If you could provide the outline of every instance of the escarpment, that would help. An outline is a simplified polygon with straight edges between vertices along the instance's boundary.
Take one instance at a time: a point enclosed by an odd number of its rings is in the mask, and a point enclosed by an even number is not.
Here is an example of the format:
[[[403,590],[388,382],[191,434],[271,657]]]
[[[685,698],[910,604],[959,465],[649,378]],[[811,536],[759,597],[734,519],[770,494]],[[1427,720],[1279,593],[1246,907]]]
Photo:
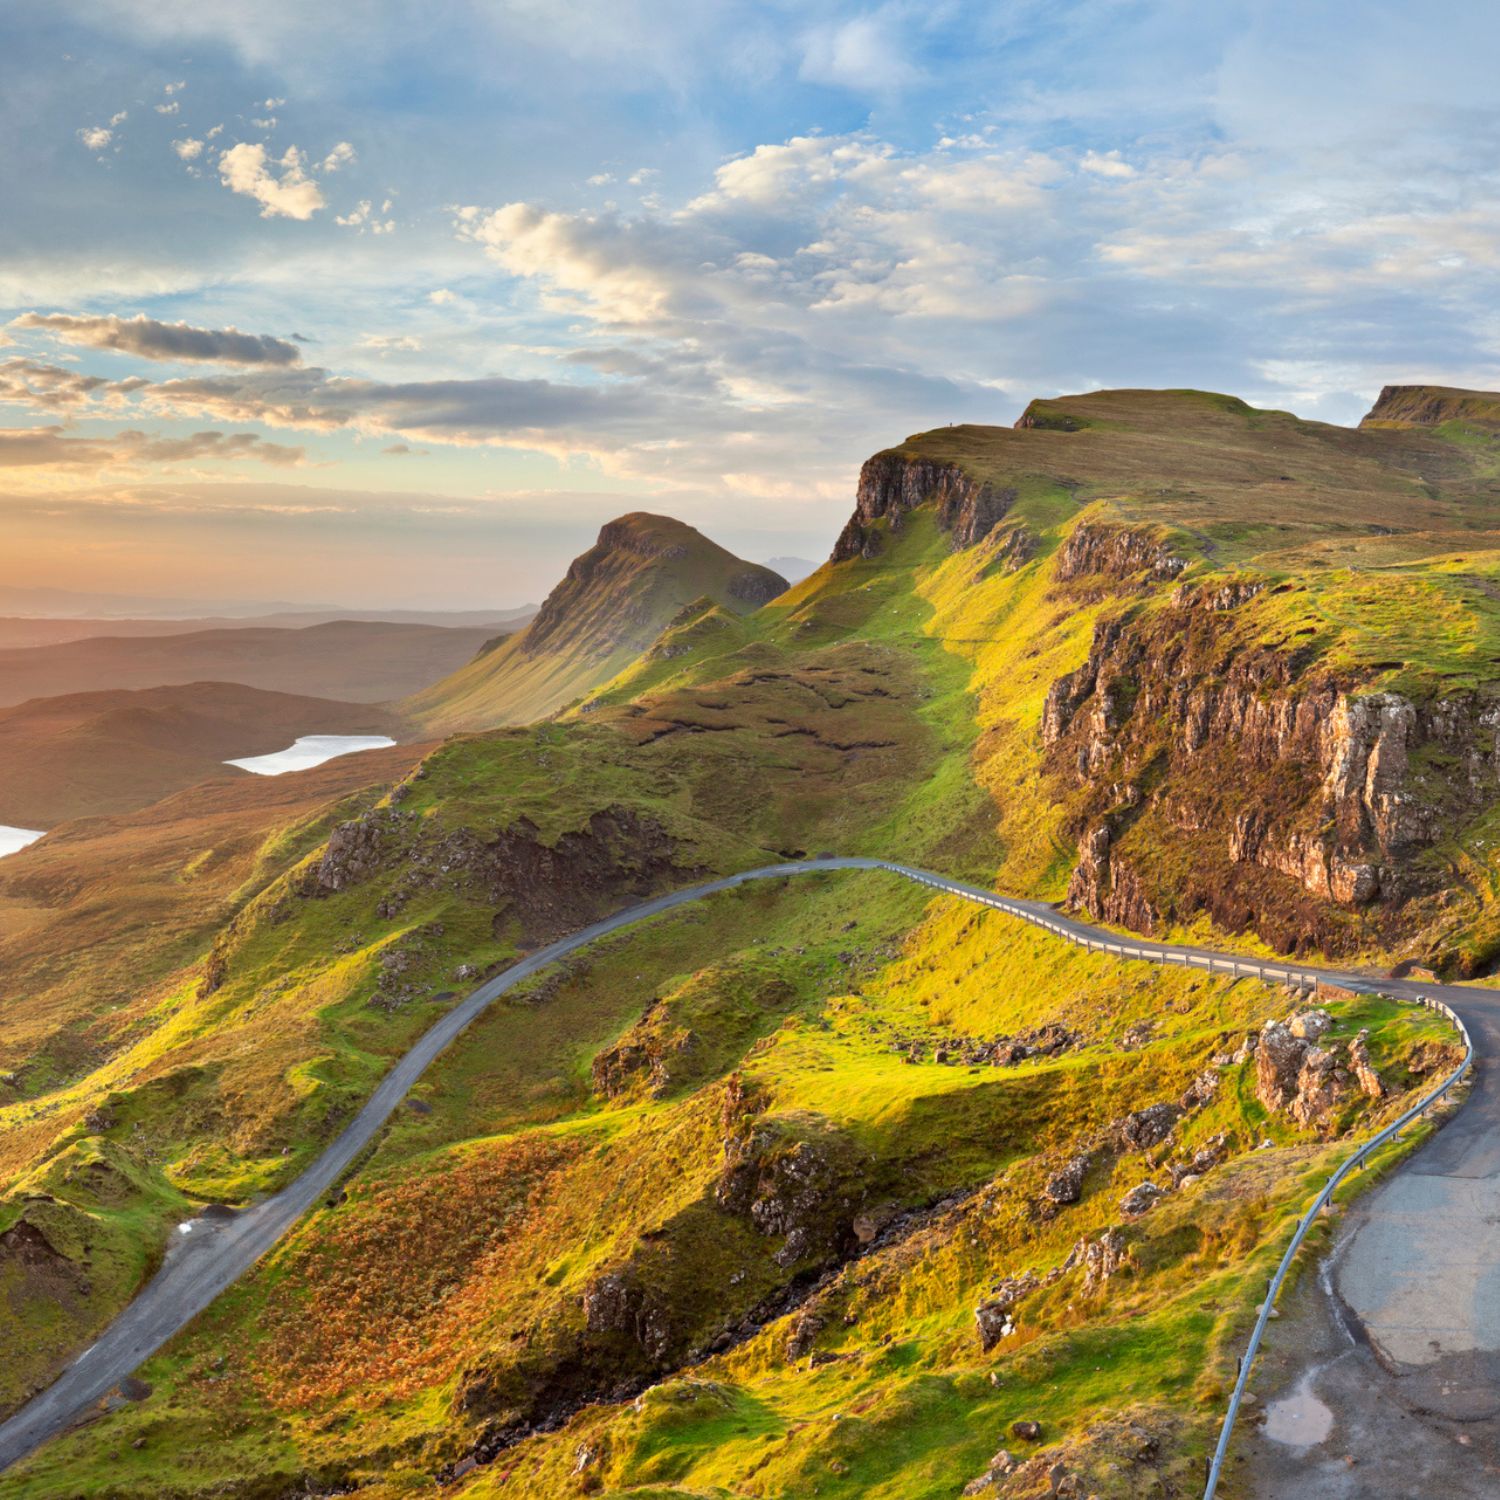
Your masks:
[[[934,504],[939,526],[951,536],[955,550],[981,542],[1005,515],[1017,496],[1013,489],[997,489],[968,475],[959,466],[892,450],[875,455],[862,466],[857,491],[855,512],[838,538],[832,553],[833,562],[876,555],[882,546],[878,521],[885,520],[893,531],[900,528],[907,513],[923,505]]]
[[[1098,623],[1084,664],[1052,682],[1039,724],[1049,766],[1067,803],[1079,850],[1068,899],[1098,917],[1148,932],[1202,910],[1233,931],[1253,928],[1279,948],[1349,951],[1373,929],[1392,941],[1418,925],[1413,902],[1436,895],[1450,879],[1438,858],[1439,842],[1500,791],[1500,704],[1473,690],[1427,700],[1365,688],[1356,671],[1335,672],[1297,648],[1247,643],[1253,632],[1236,628],[1237,616],[1264,592],[1263,581],[1240,579],[1181,586],[1156,610],[1113,612]],[[1080,553],[1136,578],[1151,567],[1153,539],[1130,541],[1120,534],[1059,552],[1058,580],[1074,579]]]

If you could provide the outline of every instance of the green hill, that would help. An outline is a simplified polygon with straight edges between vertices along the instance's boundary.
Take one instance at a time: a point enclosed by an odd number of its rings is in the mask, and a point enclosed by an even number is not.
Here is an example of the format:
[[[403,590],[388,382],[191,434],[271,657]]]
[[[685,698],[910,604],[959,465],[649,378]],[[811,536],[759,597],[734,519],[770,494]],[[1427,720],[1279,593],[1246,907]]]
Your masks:
[[[576,558],[529,626],[481,651],[472,662],[402,704],[403,711],[432,731],[451,731],[529,722],[546,717],[610,678],[646,650],[683,607],[701,600],[739,614],[756,609],[786,589],[786,581],[766,568],[741,560],[684,523],[637,511],[606,524],[593,548]]]
[[[0,1299],[25,1314],[0,1386],[7,1405],[93,1336],[195,1202],[249,1200],[296,1175],[460,989],[560,934],[648,892],[821,849],[893,856],[1171,938],[1490,974],[1499,952],[1500,443],[1467,417],[1342,430],[1206,393],[1125,391],[1035,403],[1017,428],[944,427],[871,458],[831,562],[758,609],[692,594],[638,655],[601,664],[584,704],[551,720],[450,739],[397,781],[259,832],[207,897],[187,850],[128,819],[131,844],[182,860],[180,883],[152,884],[156,962],[145,964],[134,897],[92,885],[88,825],[0,865],[0,959],[9,987],[0,1060]],[[1304,1003],[1278,989],[1088,955],[1010,919],[874,875],[818,875],[737,892],[610,937],[499,1001],[436,1062],[340,1191],[140,1373],[150,1390],[5,1475],[10,1496],[419,1495],[423,1497],[949,1496],[1005,1467],[1003,1496],[1191,1494],[1266,1280],[1315,1184],[1356,1138],[1397,1115],[1454,1055],[1440,1022],[1371,997],[1329,1001],[1335,1061],[1366,1045],[1384,1089],[1377,1098],[1341,1066],[1325,1093],[1281,1094],[1247,1040]],[[46,913],[66,900],[104,932],[135,928],[71,972]],[[626,548],[603,547],[558,592],[587,601]],[[589,616],[558,604],[537,654]]]

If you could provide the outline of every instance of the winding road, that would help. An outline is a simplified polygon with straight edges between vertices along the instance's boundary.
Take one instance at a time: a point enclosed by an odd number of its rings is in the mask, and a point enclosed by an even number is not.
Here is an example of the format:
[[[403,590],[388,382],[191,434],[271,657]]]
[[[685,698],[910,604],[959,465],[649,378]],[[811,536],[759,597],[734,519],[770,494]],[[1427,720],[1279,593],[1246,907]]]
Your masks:
[[[748,882],[841,870],[884,871],[1019,918],[1087,948],[1121,957],[1304,986],[1325,982],[1355,991],[1378,992],[1424,1003],[1440,999],[1468,1026],[1477,1056],[1500,1054],[1500,992],[1400,981],[1121,936],[1077,921],[1045,903],[1009,898],[911,866],[871,858],[831,856],[758,868],[646,900],[534,952],[478,987],[430,1028],[388,1073],[350,1124],[314,1163],[286,1189],[238,1213],[221,1209],[181,1226],[157,1274],[108,1329],[49,1386],[0,1426],[0,1470],[73,1424],[258,1261],[345,1173],[431,1062],[498,996],[562,957],[614,931]],[[1376,1339],[1386,1335],[1395,1344],[1412,1324],[1458,1330],[1495,1322],[1493,1309],[1480,1304],[1500,1273],[1493,1234],[1485,1251],[1450,1223],[1444,1235],[1428,1236],[1421,1253],[1451,1261],[1451,1277],[1400,1275],[1400,1250],[1388,1251],[1389,1291],[1376,1305],[1359,1309]],[[1500,1091],[1482,1074],[1465,1110],[1407,1169],[1415,1177],[1500,1180]],[[1427,1189],[1418,1187],[1417,1199],[1425,1205]],[[1488,1255],[1488,1271],[1474,1263]]]

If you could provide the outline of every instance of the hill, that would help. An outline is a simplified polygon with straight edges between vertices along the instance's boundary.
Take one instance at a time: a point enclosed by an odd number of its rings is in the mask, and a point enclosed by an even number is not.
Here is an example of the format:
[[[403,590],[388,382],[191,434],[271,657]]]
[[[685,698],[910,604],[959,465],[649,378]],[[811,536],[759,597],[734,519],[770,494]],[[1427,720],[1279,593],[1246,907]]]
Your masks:
[[[1500,762],[1495,753],[1500,444],[1468,423],[1336,429],[1201,391],[1125,391],[1033,403],[1017,428],[944,427],[872,457],[830,562],[756,611],[693,599],[646,650],[553,720],[448,740],[389,790],[267,830],[216,926],[165,880],[153,889],[154,956],[105,947],[81,986],[20,926],[0,959],[19,978],[0,1030],[0,1295],[25,1314],[0,1393],[10,1403],[94,1335],[180,1221],[207,1201],[243,1203],[291,1179],[460,990],[558,935],[648,893],[822,849],[893,857],[1169,938],[1489,974],[1500,954]],[[296,1492],[465,1496],[881,1495],[1192,1494],[1270,1269],[1327,1167],[1452,1063],[1453,1039],[1435,1018],[1372,996],[1330,998],[1322,1046],[1279,1050],[1303,998],[1250,982],[1118,962],[874,873],[747,888],[609,937],[498,1002],[437,1060],[365,1158],[285,1243],[140,1372],[148,1390],[5,1476],[24,1497]],[[48,842],[0,867],[0,899],[27,900]],[[75,863],[57,881],[87,911],[89,866]],[[1377,1162],[1368,1183],[1426,1132],[1423,1124]]]
[[[754,610],[785,590],[786,581],[766,568],[739,559],[682,522],[645,513],[632,513],[604,525],[595,546],[576,558],[529,625],[401,706],[413,719],[438,732],[540,720],[595,688],[638,657],[684,607],[702,601],[737,614]]]
[[[451,672],[496,638],[495,626],[448,627],[377,621],[342,620],[299,628],[245,626],[162,635],[104,636],[0,650],[0,708],[36,698],[117,689],[137,689],[211,681],[237,683],[264,690],[361,703],[395,700]]]
[[[209,616],[193,618],[107,618],[0,615],[0,648],[44,646],[101,637],[188,635],[232,629],[294,629],[343,621],[422,625],[462,630],[471,628],[482,632],[486,641],[498,633],[520,628],[536,613],[536,605],[516,609],[485,611],[302,611],[249,617]]]
[[[257,690],[230,683],[204,682],[177,687],[62,695],[0,710],[0,823],[27,828],[51,828],[67,819],[137,809],[203,779],[236,780],[251,774],[224,764],[225,760],[281,751],[303,734],[399,734],[405,727],[397,716],[382,708]]]

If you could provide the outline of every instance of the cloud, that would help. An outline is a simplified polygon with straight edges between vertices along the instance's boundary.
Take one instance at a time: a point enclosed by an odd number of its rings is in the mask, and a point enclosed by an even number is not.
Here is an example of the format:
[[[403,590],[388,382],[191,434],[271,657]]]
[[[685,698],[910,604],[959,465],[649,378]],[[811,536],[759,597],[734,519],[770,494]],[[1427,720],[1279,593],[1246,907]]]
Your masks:
[[[602,172],[589,176],[586,184],[593,187],[599,187],[611,184],[616,180],[614,174],[607,172]]]
[[[168,82],[163,89],[163,93],[168,96],[181,92],[187,85],[185,79],[173,82]]]
[[[61,426],[0,429],[0,468],[38,468],[94,469],[159,464],[253,460],[283,468],[301,463],[305,450],[267,442],[255,434],[202,431],[183,437],[165,437],[136,430],[125,430],[108,437],[73,437]]]
[[[390,352],[412,352],[420,350],[422,346],[420,339],[412,336],[382,335],[368,335],[359,341],[359,346],[383,353]]]
[[[807,36],[800,74],[804,80],[862,93],[895,91],[915,82],[920,75],[897,32],[895,13],[888,7],[874,13],[814,28]]]
[[[346,140],[337,143],[321,162],[320,170],[325,173],[331,173],[355,162],[357,155],[354,147]]]
[[[380,214],[388,214],[393,205],[391,199],[386,199],[377,212],[370,200],[360,200],[348,214],[336,216],[335,222],[339,225],[378,235],[392,233],[396,227],[395,220],[388,218],[381,219]]]
[[[103,152],[113,141],[113,130],[107,127],[96,126],[80,128],[77,132],[78,137],[86,149],[97,152]]]
[[[221,180],[234,193],[251,197],[261,204],[261,218],[283,217],[304,221],[326,205],[317,183],[306,175],[304,155],[294,146],[289,146],[278,161],[270,163],[265,145],[242,142],[221,153],[218,164]]]
[[[24,358],[12,358],[0,362],[0,403],[24,406],[35,410],[73,414],[91,406],[119,407],[150,383],[136,376],[120,381],[111,381],[104,377]]]
[[[1129,163],[1123,160],[1120,151],[1114,150],[1103,153],[1089,149],[1081,159],[1079,164],[1082,169],[1100,176],[1118,178],[1130,178],[1136,175],[1135,170]]]
[[[154,111],[160,115],[177,115],[180,111],[180,101],[173,100],[167,103],[159,103],[154,106]]]
[[[448,305],[454,303],[458,300],[457,294],[447,288],[437,288],[428,293],[427,300],[434,305]]]
[[[151,360],[211,362],[250,366],[255,365],[287,366],[299,363],[302,355],[293,343],[272,336],[246,333],[234,328],[214,329],[195,327],[184,322],[166,323],[140,315],[125,319],[116,315],[81,315],[28,313],[14,320],[12,327],[47,331],[70,343],[120,352]]]
[[[205,147],[205,141],[189,137],[172,141],[172,148],[179,158],[186,162],[194,161],[200,157]]]

